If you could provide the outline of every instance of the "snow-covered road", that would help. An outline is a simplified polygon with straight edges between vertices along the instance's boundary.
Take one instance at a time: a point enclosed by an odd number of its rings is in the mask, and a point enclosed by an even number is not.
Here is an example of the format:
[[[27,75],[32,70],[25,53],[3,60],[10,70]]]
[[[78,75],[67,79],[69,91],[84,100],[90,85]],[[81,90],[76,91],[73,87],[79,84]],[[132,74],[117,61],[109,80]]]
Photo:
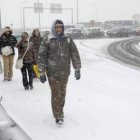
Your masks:
[[[50,98],[50,90],[47,82],[45,85],[38,82],[34,82],[35,89],[32,91],[24,91],[21,80],[21,75],[19,70],[15,70],[14,80],[10,83],[6,83],[2,82],[2,78],[0,75],[0,95],[4,97],[3,103],[5,107],[10,114],[26,132],[33,140],[78,140],[76,139],[85,140],[140,140],[140,132],[139,134],[140,126],[140,85],[139,87],[140,79],[140,71],[126,67],[112,60],[104,53],[104,49],[110,44],[120,39],[95,39],[93,40],[75,41],[79,49],[82,60],[82,77],[80,81],[75,81],[73,70],[71,74],[70,79],[68,86],[65,110],[65,125],[61,128],[57,128],[55,124],[54,120],[52,116]]]
[[[107,50],[108,50],[108,53],[118,61],[119,59],[119,62],[129,66],[130,67],[136,69],[136,68],[140,70],[140,46],[138,45],[140,41],[140,38],[138,37],[134,38],[129,38],[128,40],[124,40],[122,41],[116,42],[110,45]]]

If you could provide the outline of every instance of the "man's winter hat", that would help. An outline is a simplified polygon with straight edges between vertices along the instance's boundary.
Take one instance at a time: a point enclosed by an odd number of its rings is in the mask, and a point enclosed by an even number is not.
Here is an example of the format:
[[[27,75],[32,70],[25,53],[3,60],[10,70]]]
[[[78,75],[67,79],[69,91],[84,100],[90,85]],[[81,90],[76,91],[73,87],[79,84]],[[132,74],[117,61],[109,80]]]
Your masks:
[[[29,35],[27,32],[23,32],[22,31],[21,36],[22,39],[27,37],[28,39]]]
[[[10,32],[12,34],[13,33],[12,29],[8,26],[7,25],[4,29],[3,34],[7,32]]]
[[[64,27],[64,23],[60,20],[57,20],[55,24],[55,27],[62,26],[60,27]]]

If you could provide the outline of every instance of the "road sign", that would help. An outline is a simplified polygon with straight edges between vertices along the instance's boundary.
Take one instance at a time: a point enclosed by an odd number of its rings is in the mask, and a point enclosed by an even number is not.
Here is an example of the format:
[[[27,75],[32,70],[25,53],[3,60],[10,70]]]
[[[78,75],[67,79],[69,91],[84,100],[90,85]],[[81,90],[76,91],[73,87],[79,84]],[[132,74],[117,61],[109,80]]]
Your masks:
[[[37,13],[43,13],[43,4],[41,3],[34,3],[34,12]]]
[[[62,5],[60,4],[52,4],[54,3],[50,4],[50,7],[51,13],[56,14],[62,13]]]

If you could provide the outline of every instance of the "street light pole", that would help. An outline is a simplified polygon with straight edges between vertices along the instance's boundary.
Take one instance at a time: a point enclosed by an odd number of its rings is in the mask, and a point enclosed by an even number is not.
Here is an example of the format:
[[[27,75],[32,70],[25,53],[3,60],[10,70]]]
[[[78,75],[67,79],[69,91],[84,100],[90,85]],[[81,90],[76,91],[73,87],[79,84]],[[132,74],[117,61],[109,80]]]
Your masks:
[[[98,20],[98,9],[97,5],[93,3],[92,5],[95,6],[96,12],[96,23]]]

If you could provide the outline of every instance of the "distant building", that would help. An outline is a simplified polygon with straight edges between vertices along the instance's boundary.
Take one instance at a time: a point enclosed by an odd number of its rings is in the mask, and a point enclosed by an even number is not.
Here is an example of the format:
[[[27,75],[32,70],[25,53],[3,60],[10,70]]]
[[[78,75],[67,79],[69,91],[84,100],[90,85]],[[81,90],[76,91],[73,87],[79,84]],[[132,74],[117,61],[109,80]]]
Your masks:
[[[133,20],[135,20],[140,21],[140,14],[136,14],[132,16]]]

